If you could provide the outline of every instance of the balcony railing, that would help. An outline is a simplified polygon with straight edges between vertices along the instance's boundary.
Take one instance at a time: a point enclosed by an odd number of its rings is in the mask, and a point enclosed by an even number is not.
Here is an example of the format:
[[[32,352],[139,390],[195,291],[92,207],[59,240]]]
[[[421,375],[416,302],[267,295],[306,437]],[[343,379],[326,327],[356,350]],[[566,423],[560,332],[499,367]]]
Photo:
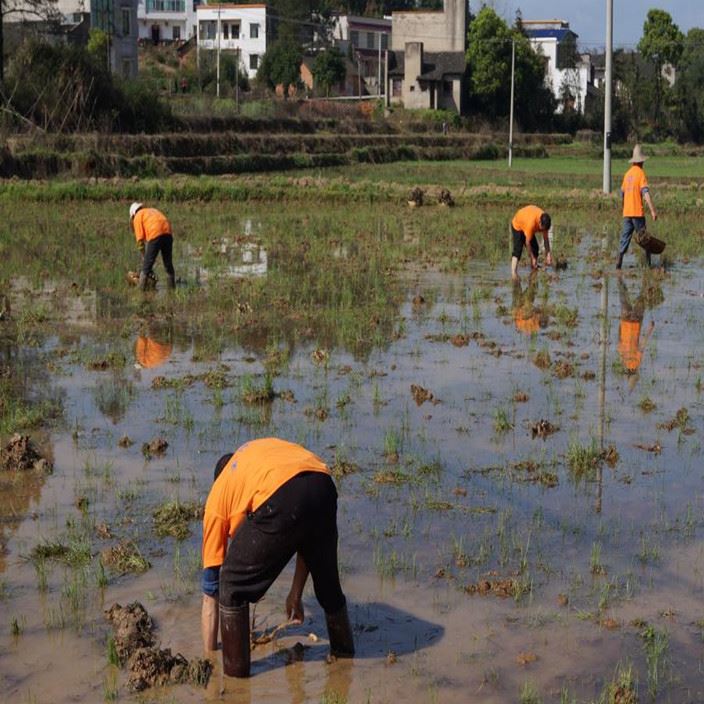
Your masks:
[[[162,12],[185,13],[185,0],[146,0],[146,12]]]

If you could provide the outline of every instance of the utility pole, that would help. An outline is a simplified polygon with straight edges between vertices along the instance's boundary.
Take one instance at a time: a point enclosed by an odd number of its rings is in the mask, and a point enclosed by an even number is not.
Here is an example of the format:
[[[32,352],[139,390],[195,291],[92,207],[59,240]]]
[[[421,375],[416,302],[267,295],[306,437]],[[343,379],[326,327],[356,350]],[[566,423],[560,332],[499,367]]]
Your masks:
[[[217,23],[217,49],[216,82],[216,95],[219,99],[220,95],[220,64],[221,42],[221,6],[222,5],[218,4]]]
[[[381,45],[382,33],[377,31],[378,53],[378,73],[377,94],[380,99],[381,96]]]
[[[512,40],[511,82],[510,103],[509,143],[508,158],[508,167],[512,168],[513,144],[513,127],[514,105],[515,72],[515,37]]]
[[[239,75],[240,53],[240,48],[237,48],[236,53],[236,74],[235,81],[236,103],[236,112],[239,113]]]
[[[612,117],[612,90],[613,50],[613,0],[607,0],[606,7],[606,47],[605,70],[605,104],[604,127],[604,146],[603,169],[603,192],[608,195],[611,191],[611,139]]]

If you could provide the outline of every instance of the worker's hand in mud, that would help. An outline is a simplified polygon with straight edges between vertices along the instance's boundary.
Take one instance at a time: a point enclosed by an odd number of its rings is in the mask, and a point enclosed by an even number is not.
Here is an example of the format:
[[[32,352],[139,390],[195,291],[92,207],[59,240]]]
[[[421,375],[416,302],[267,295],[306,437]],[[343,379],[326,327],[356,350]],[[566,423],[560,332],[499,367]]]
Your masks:
[[[537,259],[531,258],[531,266],[532,270],[536,270],[539,268]]]
[[[286,608],[286,613],[292,624],[302,624],[304,620],[304,609],[301,597],[297,596],[290,592],[286,599],[285,610]]]
[[[546,266],[552,266],[553,264],[553,260],[551,252],[548,252],[546,256]]]
[[[657,213],[653,212],[652,215],[652,217],[653,221],[657,221],[658,218]]]

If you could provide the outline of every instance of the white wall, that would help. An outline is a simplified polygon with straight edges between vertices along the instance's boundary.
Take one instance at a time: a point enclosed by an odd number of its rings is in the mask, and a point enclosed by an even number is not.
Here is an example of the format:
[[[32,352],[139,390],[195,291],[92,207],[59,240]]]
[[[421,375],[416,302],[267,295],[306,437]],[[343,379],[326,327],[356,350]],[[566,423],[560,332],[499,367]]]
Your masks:
[[[197,7],[198,35],[198,45],[201,50],[217,50],[219,43],[220,51],[239,51],[241,64],[247,72],[249,79],[254,78],[267,46],[266,31],[266,8],[262,6],[234,6],[223,5],[219,10],[217,5]],[[232,26],[239,24],[239,38],[232,39]],[[258,37],[252,37],[252,25],[258,25]],[[256,66],[254,65],[252,57],[256,57]]]
[[[139,0],[138,8],[139,30],[139,38],[145,40],[151,40],[154,25],[159,27],[159,41],[174,41],[173,28],[179,27],[179,40],[185,41],[195,34],[196,22],[196,13],[193,7],[193,0]]]
[[[576,101],[575,108],[581,112],[584,112],[587,93],[587,86],[590,79],[590,70],[588,66],[577,65],[576,69],[557,69],[557,40],[553,38],[545,38],[535,37],[530,38],[530,42],[536,52],[546,57],[547,61],[545,83],[552,91],[555,98],[560,101],[563,82],[567,82]],[[562,112],[562,104],[558,108],[558,112]]]

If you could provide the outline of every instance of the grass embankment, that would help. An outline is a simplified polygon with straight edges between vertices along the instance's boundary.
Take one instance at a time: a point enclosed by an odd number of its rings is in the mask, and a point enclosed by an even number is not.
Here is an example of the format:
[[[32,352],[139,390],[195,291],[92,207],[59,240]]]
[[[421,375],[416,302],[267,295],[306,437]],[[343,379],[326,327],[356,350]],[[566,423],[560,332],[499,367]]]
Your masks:
[[[398,161],[470,159],[496,159],[505,152],[500,136],[459,132],[447,135],[422,131],[365,133],[321,129],[315,133],[244,133],[238,132],[178,133],[155,135],[46,135],[9,138],[0,159],[0,173],[6,177],[45,178],[60,175],[87,176],[160,176],[177,173],[198,174],[216,174],[276,171],[316,167],[343,166],[361,163],[386,163]],[[526,135],[516,140],[516,154],[533,157],[547,157],[547,145],[562,144],[570,138],[565,135]]]

